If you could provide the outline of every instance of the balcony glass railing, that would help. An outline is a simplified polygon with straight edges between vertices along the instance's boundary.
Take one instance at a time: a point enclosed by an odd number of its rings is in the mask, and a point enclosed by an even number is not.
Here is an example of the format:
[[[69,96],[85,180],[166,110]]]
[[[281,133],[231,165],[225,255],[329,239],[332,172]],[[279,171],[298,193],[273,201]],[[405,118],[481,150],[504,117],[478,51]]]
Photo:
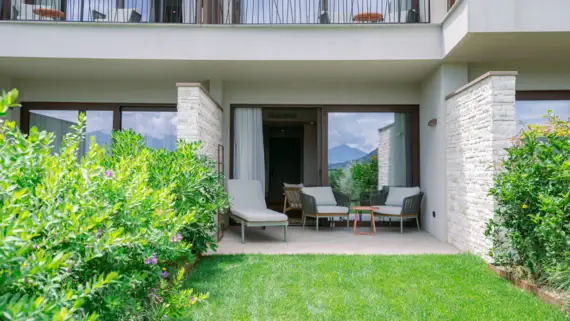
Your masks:
[[[2,4],[0,18],[4,20],[39,21],[68,21],[91,22],[133,23],[174,23],[197,24],[378,24],[401,23],[422,23],[429,22],[429,0],[0,0]]]

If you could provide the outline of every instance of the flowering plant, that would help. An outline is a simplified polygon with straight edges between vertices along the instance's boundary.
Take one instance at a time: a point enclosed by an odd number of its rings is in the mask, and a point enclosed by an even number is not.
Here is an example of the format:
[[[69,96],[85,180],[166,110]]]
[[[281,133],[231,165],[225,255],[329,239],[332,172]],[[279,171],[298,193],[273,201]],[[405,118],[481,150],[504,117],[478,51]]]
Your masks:
[[[126,157],[110,157],[106,148],[97,146],[93,140],[89,152],[78,161],[78,149],[84,138],[85,116],[80,114],[79,121],[65,137],[59,155],[51,152],[55,135],[32,128],[27,137],[18,130],[14,122],[0,124],[0,273],[0,303],[1,319],[12,320],[159,320],[148,317],[150,311],[161,310],[163,320],[173,311],[170,306],[181,306],[181,296],[186,295],[186,303],[205,296],[191,296],[191,290],[170,287],[167,266],[170,271],[176,271],[177,267],[194,259],[193,246],[183,238],[179,231],[196,222],[196,210],[178,211],[172,206],[177,200],[175,184],[150,184],[152,152],[144,148]],[[160,301],[153,301],[153,289],[162,288]],[[13,105],[13,101],[4,97],[2,101]]]
[[[491,238],[493,245],[490,253],[496,264],[525,268],[528,274],[538,281],[546,282],[554,286],[570,290],[570,128],[570,123],[561,120],[550,112],[546,115],[548,125],[530,125],[515,138],[512,146],[506,149],[507,155],[501,165],[501,169],[490,192],[497,204],[494,218],[487,225],[486,235]]]

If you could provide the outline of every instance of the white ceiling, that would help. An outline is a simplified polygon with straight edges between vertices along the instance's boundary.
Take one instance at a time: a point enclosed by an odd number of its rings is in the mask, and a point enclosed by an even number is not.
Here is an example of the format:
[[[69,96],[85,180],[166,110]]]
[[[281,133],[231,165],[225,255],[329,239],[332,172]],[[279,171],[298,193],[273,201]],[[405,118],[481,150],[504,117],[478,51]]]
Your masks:
[[[445,59],[451,61],[474,62],[527,61],[551,61],[568,62],[570,55],[570,33],[566,32],[538,32],[528,33],[524,32],[510,33],[487,33],[471,33],[466,35],[462,40],[449,54]]]

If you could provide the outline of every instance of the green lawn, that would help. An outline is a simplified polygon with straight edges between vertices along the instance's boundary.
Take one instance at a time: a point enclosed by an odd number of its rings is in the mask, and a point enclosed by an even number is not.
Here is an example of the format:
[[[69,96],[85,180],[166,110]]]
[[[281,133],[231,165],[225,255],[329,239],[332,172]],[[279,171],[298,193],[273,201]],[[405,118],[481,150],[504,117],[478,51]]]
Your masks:
[[[283,255],[278,256],[247,255],[203,257],[185,284],[199,292],[209,292],[210,298],[193,307],[197,320],[439,320],[569,320],[559,311],[543,303],[533,296],[519,290],[506,281],[495,276],[479,258],[467,255],[380,256]]]

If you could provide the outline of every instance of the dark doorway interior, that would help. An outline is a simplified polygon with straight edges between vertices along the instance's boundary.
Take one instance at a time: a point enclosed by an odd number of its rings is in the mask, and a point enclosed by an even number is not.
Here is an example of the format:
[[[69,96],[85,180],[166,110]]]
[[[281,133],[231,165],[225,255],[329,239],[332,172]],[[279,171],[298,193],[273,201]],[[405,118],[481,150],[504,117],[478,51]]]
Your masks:
[[[155,0],[155,8],[157,8],[156,17],[156,22],[167,23],[182,23],[183,21],[182,0]]]
[[[303,125],[290,125],[286,126],[272,125],[266,125],[264,129],[264,134],[266,143],[267,181],[266,195],[268,205],[282,211],[283,201],[283,183],[297,184],[302,182],[303,170]]]

